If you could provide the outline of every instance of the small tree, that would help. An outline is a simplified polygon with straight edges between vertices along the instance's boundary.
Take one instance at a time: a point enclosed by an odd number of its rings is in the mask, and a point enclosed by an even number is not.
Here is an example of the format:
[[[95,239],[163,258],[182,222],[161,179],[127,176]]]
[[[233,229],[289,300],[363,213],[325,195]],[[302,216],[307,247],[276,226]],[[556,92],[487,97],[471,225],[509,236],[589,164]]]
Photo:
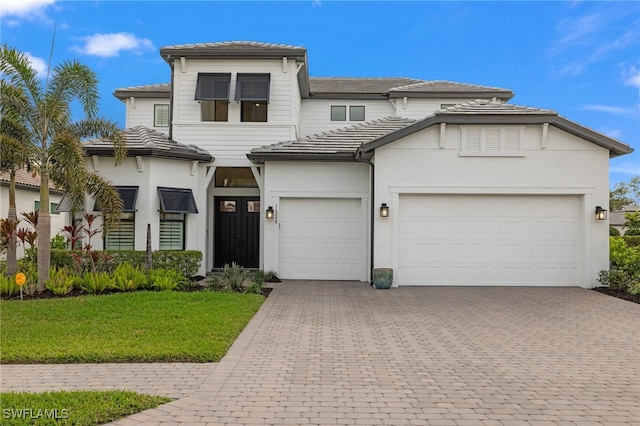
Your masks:
[[[49,276],[51,227],[49,192],[50,180],[67,194],[73,211],[81,211],[85,193],[91,194],[102,208],[105,230],[119,222],[122,207],[122,201],[117,190],[97,174],[89,171],[84,167],[84,152],[81,141],[86,138],[97,137],[113,142],[116,164],[120,163],[125,157],[125,143],[115,123],[98,117],[98,81],[94,72],[88,67],[76,61],[66,61],[49,72],[43,84],[26,55],[4,44],[0,49],[0,72],[3,76],[4,89],[0,92],[2,105],[16,117],[16,121],[24,124],[25,136],[22,142],[33,152],[32,165],[40,176],[40,202],[38,232],[38,292],[42,292]],[[76,101],[85,115],[80,121],[72,121],[71,105]]]

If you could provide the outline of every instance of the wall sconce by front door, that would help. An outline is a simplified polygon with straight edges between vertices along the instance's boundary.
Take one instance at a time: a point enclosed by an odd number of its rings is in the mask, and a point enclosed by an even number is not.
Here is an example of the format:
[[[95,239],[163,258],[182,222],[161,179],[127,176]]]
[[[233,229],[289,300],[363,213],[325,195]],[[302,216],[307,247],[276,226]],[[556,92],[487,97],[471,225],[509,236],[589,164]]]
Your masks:
[[[389,207],[386,203],[382,203],[381,207],[380,208],[380,217],[387,218],[385,217],[389,217],[389,212],[390,214]]]
[[[595,219],[598,220],[606,220],[607,218],[607,210],[602,208],[601,206],[596,206],[595,211]]]
[[[266,219],[269,220],[273,220],[275,217],[275,212],[272,206],[269,206],[266,211]]]

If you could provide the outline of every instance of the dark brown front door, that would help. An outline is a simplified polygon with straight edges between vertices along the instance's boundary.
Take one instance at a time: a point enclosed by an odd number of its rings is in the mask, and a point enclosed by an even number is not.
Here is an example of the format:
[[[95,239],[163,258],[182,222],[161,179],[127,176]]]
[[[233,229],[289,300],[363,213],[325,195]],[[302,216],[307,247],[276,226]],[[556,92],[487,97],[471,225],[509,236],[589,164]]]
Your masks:
[[[226,264],[236,263],[246,268],[257,268],[259,264],[259,239],[260,205],[259,198],[253,197],[215,197],[215,258],[214,267],[221,268]]]

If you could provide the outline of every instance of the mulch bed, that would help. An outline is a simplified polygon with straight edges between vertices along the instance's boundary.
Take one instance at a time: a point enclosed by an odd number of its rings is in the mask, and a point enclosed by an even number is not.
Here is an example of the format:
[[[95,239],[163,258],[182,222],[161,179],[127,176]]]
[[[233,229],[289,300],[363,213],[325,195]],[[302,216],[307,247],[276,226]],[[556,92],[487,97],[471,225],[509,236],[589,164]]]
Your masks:
[[[608,287],[598,287],[593,289],[594,291],[615,297],[635,303],[640,304],[640,294],[633,295],[626,292],[622,290],[613,289]]]

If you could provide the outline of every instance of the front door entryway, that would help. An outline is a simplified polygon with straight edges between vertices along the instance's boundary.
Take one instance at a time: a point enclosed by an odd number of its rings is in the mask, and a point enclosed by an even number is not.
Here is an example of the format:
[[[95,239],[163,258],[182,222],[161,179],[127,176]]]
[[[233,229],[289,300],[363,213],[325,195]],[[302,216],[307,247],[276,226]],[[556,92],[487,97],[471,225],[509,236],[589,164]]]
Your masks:
[[[215,197],[214,201],[215,207],[215,257],[214,268],[222,268],[226,264],[236,263],[244,268],[257,268],[259,264],[259,242],[260,202],[258,197],[237,197],[226,196],[222,197]]]

